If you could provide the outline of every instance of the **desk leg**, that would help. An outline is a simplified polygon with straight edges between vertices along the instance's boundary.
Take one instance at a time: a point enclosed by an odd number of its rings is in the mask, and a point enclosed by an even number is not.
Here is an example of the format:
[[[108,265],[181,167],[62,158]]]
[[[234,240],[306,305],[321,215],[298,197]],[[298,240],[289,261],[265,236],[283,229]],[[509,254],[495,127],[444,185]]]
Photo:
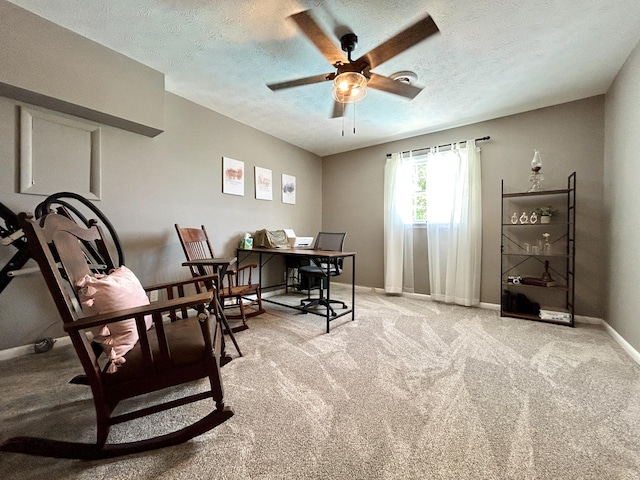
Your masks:
[[[355,319],[355,256],[352,256],[352,292],[351,307],[352,321],[356,320]]]
[[[331,300],[330,287],[331,281],[330,268],[330,264],[331,263],[327,262],[327,270],[326,274],[327,282],[327,295],[326,299],[327,303],[326,322],[326,333],[330,333],[330,321],[331,303],[330,298]]]
[[[263,288],[262,281],[262,265],[263,267],[262,258],[262,252],[259,252],[258,255],[258,262],[259,268],[258,273],[259,279],[258,277],[258,282],[261,293],[262,291],[262,286]]]

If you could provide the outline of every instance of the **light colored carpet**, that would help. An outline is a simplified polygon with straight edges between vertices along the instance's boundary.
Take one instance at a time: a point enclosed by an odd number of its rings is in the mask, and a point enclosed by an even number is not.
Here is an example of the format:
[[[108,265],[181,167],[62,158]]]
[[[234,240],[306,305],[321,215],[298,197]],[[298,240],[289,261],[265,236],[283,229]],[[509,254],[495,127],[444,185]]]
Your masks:
[[[577,329],[499,317],[498,312],[358,291],[354,323],[347,316],[332,323],[331,334],[324,334],[324,319],[268,305],[268,314],[249,319],[250,329],[236,334],[244,355],[222,368],[226,400],[236,415],[221,426],[185,444],[153,452],[105,461],[56,460],[0,452],[0,479],[14,479],[286,479],[640,479],[640,369],[600,326],[579,324]],[[14,435],[33,434],[71,440],[93,441],[93,410],[88,388],[65,383],[81,369],[70,345],[49,352],[0,362],[0,441]],[[181,424],[207,412],[208,404],[202,402],[136,422],[128,433],[125,426],[114,426],[111,439],[115,441]],[[230,341],[227,351],[236,356]]]

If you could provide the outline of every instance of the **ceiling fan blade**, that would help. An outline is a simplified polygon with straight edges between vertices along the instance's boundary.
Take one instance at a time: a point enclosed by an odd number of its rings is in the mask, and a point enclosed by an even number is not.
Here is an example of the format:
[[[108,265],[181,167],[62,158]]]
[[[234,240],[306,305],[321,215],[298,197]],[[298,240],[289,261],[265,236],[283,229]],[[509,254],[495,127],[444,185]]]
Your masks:
[[[439,31],[438,27],[430,16],[426,17],[391,38],[360,57],[356,62],[363,60],[367,61],[372,69],[388,60]]]
[[[271,84],[267,85],[272,91],[311,84],[323,82],[324,81],[331,80],[334,75],[332,71],[331,73],[329,73],[311,76],[289,81]]]
[[[334,66],[337,62],[348,63],[347,59],[339,46],[329,37],[326,34],[319,26],[307,10],[290,16],[300,29],[309,39],[330,63]]]
[[[344,116],[346,105],[336,101],[334,101],[332,114],[330,118],[339,118]]]
[[[367,87],[402,96],[407,98],[412,99],[422,91],[422,89],[409,84],[394,80],[388,77],[383,76],[372,73],[367,85]]]

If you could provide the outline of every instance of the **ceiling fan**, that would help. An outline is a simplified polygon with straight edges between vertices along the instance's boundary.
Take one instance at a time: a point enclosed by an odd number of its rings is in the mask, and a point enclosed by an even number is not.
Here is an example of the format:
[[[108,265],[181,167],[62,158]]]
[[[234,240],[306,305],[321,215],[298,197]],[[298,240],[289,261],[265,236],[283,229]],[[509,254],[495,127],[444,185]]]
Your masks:
[[[353,61],[350,54],[356,48],[358,37],[353,33],[347,33],[340,38],[340,49],[334,42],[320,27],[308,10],[289,16],[336,70],[328,73],[267,85],[272,91],[327,81],[334,81],[332,92],[334,100],[333,117],[343,117],[345,104],[354,103],[364,98],[368,87],[412,99],[423,89],[410,84],[370,72],[374,68],[439,31],[437,26],[431,17],[427,16]],[[342,51],[347,53],[346,58]]]

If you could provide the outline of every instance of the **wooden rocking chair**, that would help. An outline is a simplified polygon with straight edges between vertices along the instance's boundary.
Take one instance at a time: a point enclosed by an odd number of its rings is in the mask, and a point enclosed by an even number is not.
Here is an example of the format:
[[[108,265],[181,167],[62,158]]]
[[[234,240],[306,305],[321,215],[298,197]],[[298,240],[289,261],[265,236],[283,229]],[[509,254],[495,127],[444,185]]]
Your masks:
[[[218,318],[210,318],[207,308],[212,299],[212,291],[202,291],[202,281],[209,286],[216,276],[199,277],[180,282],[146,287],[147,292],[158,291],[161,300],[131,308],[88,315],[81,310],[78,302],[87,301],[79,287],[83,282],[113,277],[114,273],[104,277],[95,274],[104,267],[109,271],[114,268],[100,229],[93,221],[87,229],[62,215],[50,213],[35,221],[30,214],[21,213],[18,218],[26,234],[31,255],[38,263],[82,365],[86,374],[72,382],[89,385],[92,391],[97,423],[97,438],[95,444],[79,443],[32,437],[12,437],[0,445],[0,450],[43,456],[90,459],[120,456],[178,444],[208,431],[232,417],[233,411],[223,402],[223,389],[220,371],[221,358],[225,356],[222,329]],[[207,399],[212,400],[212,411],[198,421],[178,430],[162,435],[126,443],[107,444],[110,426],[198,401]],[[138,341],[123,357],[124,363],[117,364],[111,357],[105,362],[96,350],[87,331],[134,319],[133,332],[137,331]],[[206,391],[146,406],[137,410],[115,415],[114,410],[121,401],[203,378],[208,378],[209,387]],[[185,288],[193,288],[197,294],[185,297]],[[147,330],[150,318],[153,325]]]
[[[231,330],[236,331],[247,329],[246,319],[264,313],[259,283],[252,282],[252,270],[257,268],[257,264],[249,264],[233,269],[226,270],[225,278],[220,278],[219,296],[223,308],[238,308],[240,314],[226,314],[226,319],[242,319],[242,325]],[[175,224],[176,230],[185,254],[187,261],[213,259],[215,256],[204,225],[199,228],[183,228]],[[204,273],[211,274],[218,273],[213,266],[207,266],[204,271],[201,267],[190,266],[191,272],[194,277]]]

